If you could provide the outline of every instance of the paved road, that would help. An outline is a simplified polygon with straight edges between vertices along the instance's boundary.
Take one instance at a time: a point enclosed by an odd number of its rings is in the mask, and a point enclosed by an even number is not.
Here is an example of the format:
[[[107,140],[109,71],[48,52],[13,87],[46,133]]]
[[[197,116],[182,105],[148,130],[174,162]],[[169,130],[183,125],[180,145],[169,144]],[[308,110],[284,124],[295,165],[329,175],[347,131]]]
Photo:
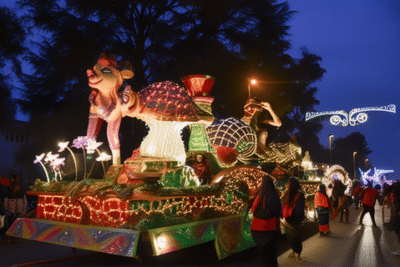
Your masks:
[[[133,258],[121,257],[81,250],[74,252],[71,248],[38,242],[19,239],[19,242],[0,246],[0,266],[28,266],[23,264],[35,262],[37,266],[150,266],[214,266],[218,265],[231,266],[261,266],[261,260],[256,247],[219,261],[212,242],[191,248],[156,257],[144,257],[142,263]],[[307,223],[302,227],[303,249],[302,255],[306,261],[305,266],[400,266],[400,257],[391,255],[391,251],[400,251],[400,245],[394,233],[384,229],[381,214],[382,207],[376,206],[376,220],[379,227],[374,228],[368,214],[364,219],[364,226],[359,226],[358,221],[361,210],[355,210],[354,205],[350,209],[350,224],[340,223],[338,218],[330,223],[333,234],[331,237],[319,237],[317,223]],[[285,236],[281,236],[278,242],[279,266],[291,266],[296,265],[287,258],[290,251]],[[50,261],[40,263],[37,261],[56,259],[54,262]]]

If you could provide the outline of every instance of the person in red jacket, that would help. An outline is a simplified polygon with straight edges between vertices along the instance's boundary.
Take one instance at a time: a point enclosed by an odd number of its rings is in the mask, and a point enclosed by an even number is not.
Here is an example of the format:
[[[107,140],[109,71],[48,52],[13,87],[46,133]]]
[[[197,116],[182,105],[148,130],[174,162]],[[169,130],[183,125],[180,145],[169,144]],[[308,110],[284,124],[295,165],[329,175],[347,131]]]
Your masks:
[[[320,236],[326,236],[330,234],[331,232],[329,225],[329,222],[330,210],[332,206],[328,197],[326,193],[326,186],[322,183],[319,187],[319,191],[316,192],[314,199],[314,205],[318,213],[319,225]]]
[[[366,213],[369,213],[374,227],[377,227],[375,220],[375,212],[374,207],[377,199],[379,202],[381,206],[380,196],[380,192],[378,191],[382,188],[381,187],[380,185],[376,185],[374,189],[372,186],[372,182],[368,182],[368,188],[364,191],[362,199],[362,203],[363,209],[360,219],[359,224],[362,225],[362,222],[364,217]]]
[[[277,258],[276,245],[280,229],[280,219],[282,211],[280,198],[275,187],[272,179],[267,174],[263,178],[262,185],[252,205],[251,210],[253,212],[254,216],[250,227],[252,236],[257,246],[261,253],[263,264],[267,266],[278,266]]]

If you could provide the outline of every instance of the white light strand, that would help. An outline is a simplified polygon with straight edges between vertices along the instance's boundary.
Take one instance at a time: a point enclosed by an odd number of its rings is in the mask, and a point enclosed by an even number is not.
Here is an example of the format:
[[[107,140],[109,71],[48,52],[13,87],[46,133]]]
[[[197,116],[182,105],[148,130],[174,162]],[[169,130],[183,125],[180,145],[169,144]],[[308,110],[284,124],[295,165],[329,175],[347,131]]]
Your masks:
[[[341,124],[341,126],[345,126],[349,125],[354,126],[364,123],[368,120],[368,115],[364,112],[371,111],[381,111],[393,113],[396,113],[396,107],[394,104],[390,104],[390,105],[379,107],[353,108],[348,114],[342,110],[336,111],[314,112],[307,112],[305,117],[305,121],[307,121],[317,117],[323,116],[332,115],[330,119],[330,123],[335,126]]]

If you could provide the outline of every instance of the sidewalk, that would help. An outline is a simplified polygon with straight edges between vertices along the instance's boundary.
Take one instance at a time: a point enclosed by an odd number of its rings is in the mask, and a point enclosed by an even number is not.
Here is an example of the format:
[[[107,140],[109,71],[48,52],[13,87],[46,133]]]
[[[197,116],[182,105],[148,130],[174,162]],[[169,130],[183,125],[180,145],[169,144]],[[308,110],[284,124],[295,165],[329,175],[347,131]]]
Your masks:
[[[359,225],[359,220],[362,209],[356,210],[352,204],[350,211],[349,223],[340,223],[340,215],[334,220],[329,222],[332,231],[332,235],[328,237],[320,237],[319,234],[313,236],[303,242],[303,251],[301,255],[306,262],[303,266],[400,266],[400,256],[395,256],[390,253],[394,251],[400,251],[400,246],[399,241],[395,233],[383,227],[382,214],[382,206],[376,205],[375,209],[375,219],[378,227],[373,227],[369,214],[366,214],[363,220],[363,225]],[[287,259],[291,249],[278,256],[278,262],[280,266],[291,266],[296,265],[294,261]],[[389,215],[390,211],[385,208],[385,215]]]

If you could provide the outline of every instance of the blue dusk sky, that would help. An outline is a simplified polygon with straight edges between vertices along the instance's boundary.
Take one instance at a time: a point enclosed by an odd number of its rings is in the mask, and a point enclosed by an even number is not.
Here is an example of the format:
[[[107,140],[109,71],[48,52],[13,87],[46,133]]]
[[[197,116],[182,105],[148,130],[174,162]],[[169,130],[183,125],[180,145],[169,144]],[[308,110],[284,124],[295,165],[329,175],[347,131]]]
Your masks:
[[[400,77],[398,67],[400,63],[400,1],[396,0],[288,0],[291,10],[298,11],[288,23],[291,27],[289,39],[293,48],[287,52],[296,59],[301,57],[301,46],[307,47],[308,51],[321,57],[321,66],[327,71],[322,79],[314,84],[318,89],[317,97],[320,101],[320,105],[315,107],[318,112],[343,110],[348,113],[354,108],[379,107],[393,104],[400,108]],[[379,169],[395,170],[395,174],[400,174],[400,121],[399,112],[393,113],[374,111],[370,111],[368,121],[357,126],[333,126],[328,121],[324,121],[324,128],[319,137],[322,144],[328,148],[329,140],[328,136],[332,134],[336,137],[345,137],[353,132],[360,132],[365,135],[369,148],[374,152],[369,155],[370,162]],[[13,8],[15,1],[7,0],[0,0],[0,6],[7,6]],[[325,161],[313,158],[311,153],[311,157],[316,163]],[[18,119],[27,119],[19,114]]]
[[[360,0],[356,1],[340,0],[288,0],[291,10],[298,11],[289,22],[292,48],[288,53],[294,57],[301,58],[300,46],[306,46],[310,53],[316,54],[322,58],[320,65],[327,71],[322,79],[314,84],[318,89],[317,97],[320,101],[320,105],[315,107],[318,112],[343,110],[349,113],[353,108],[378,107],[394,104],[400,109],[400,77],[399,73],[400,51],[400,0]],[[320,135],[320,141],[325,147],[329,147],[329,135],[332,134],[336,137],[345,137],[353,132],[359,132],[365,135],[369,147],[373,152],[368,156],[371,163],[378,169],[395,170],[394,174],[400,174],[400,121],[399,112],[395,113],[372,111],[367,112],[369,120],[357,126],[333,126],[328,121],[324,122],[324,128]]]

